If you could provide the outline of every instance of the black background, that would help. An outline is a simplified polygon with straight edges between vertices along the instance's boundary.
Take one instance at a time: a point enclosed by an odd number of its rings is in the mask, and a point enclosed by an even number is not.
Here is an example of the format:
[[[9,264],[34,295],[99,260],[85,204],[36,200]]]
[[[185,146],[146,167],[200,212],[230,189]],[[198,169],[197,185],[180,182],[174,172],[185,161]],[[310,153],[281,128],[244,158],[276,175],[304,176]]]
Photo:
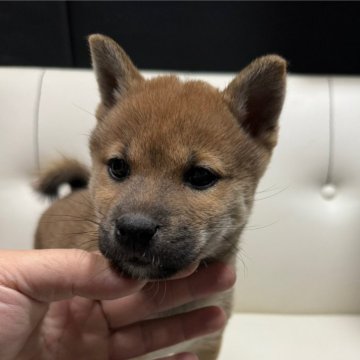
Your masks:
[[[360,74],[360,3],[351,2],[153,2],[67,2],[0,2],[0,65],[52,66],[61,67],[90,67],[86,36],[92,33],[103,33],[116,39],[130,55],[137,66],[143,69],[161,69],[195,71],[237,71],[256,56],[271,53],[277,53],[285,57],[290,63],[290,71],[297,73],[329,74]]]

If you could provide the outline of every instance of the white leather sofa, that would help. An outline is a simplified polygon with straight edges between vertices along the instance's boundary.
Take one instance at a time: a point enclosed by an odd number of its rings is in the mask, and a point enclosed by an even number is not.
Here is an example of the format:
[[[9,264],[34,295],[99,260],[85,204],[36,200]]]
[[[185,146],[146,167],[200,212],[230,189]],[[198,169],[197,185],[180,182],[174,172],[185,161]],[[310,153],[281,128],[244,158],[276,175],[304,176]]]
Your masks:
[[[242,251],[239,255],[238,278],[236,289],[236,311],[227,330],[220,360],[360,360],[360,77],[323,77],[290,75],[287,96],[281,119],[280,141],[270,166],[259,187],[251,221],[242,237]],[[92,71],[7,68],[0,69],[0,248],[30,248],[37,219],[47,204],[30,189],[34,173],[46,163],[64,154],[89,162],[87,147],[88,135],[95,123],[94,110],[98,101],[97,88]],[[230,75],[213,74],[201,75],[181,74],[183,78],[194,77],[206,80],[221,88],[230,80]]]

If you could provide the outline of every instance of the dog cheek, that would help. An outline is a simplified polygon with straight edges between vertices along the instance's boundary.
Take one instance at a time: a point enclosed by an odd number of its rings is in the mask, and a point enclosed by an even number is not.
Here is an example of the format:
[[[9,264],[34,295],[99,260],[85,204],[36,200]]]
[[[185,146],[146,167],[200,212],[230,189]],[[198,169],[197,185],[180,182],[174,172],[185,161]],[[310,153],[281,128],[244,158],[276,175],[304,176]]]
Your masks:
[[[122,194],[119,190],[119,184],[113,184],[111,180],[109,180],[106,175],[100,174],[92,179],[91,179],[89,188],[91,195],[93,205],[98,214],[102,219],[109,218],[113,209],[117,208],[118,203],[120,203],[122,198]]]
[[[172,225],[167,230],[163,231],[157,245],[155,250],[162,253],[164,257],[169,259],[173,258],[180,259],[192,259],[197,257],[200,248],[199,243],[199,235],[198,231],[193,228],[190,223],[185,224],[182,222],[180,226],[176,226]]]
[[[222,201],[219,201],[218,206],[213,209],[213,215],[208,220],[206,224],[206,231],[203,231],[203,242],[205,243],[203,252],[211,257],[217,254],[236,251],[239,236],[247,221],[250,213],[250,207],[247,200],[247,194],[243,186],[239,186],[235,187],[232,187],[233,191],[222,195]]]
[[[99,227],[99,243],[98,245],[99,249],[104,256],[108,258],[116,258],[117,256],[118,251],[117,247],[114,242],[113,238],[111,234],[111,227],[107,224],[103,222],[102,222]]]

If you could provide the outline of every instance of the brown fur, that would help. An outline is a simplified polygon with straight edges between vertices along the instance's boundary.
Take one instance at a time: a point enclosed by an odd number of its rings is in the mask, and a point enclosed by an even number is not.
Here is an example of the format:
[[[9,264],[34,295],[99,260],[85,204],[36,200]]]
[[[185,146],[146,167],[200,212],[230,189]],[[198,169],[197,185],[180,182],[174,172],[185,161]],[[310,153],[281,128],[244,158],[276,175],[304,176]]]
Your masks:
[[[94,68],[96,72],[102,101],[97,112],[98,124],[91,136],[90,147],[92,162],[90,182],[88,187],[54,203],[41,218],[36,236],[36,247],[73,247],[91,250],[99,248],[114,264],[132,276],[142,278],[166,277],[170,274],[164,270],[168,264],[171,271],[177,271],[195,261],[210,262],[215,260],[234,263],[240,234],[249,216],[256,187],[268,163],[277,139],[277,122],[281,109],[285,91],[286,63],[282,58],[272,55],[257,59],[240,73],[222,92],[201,81],[182,82],[176,76],[165,76],[145,81],[122,49],[112,40],[100,35],[94,35],[89,38]],[[136,213],[148,215],[159,224],[153,248],[145,251],[143,256],[152,258],[152,263],[144,268],[132,264],[124,250],[115,240],[115,221],[123,215]],[[204,190],[196,190],[184,182],[184,173],[195,165],[209,168],[219,176],[219,180],[212,186]],[[222,336],[216,335],[184,344],[179,349],[197,352],[201,360],[216,359]],[[212,304],[222,306],[229,317],[231,312],[232,291],[178,308],[159,317]],[[130,175],[122,181],[116,181],[108,175],[108,161],[115,157],[125,159],[130,167]],[[69,180],[76,171],[70,169],[61,176],[52,171],[39,184],[52,183],[51,188],[57,187],[51,179]]]
[[[56,198],[58,195],[59,184],[68,183],[71,187],[73,191],[86,186],[90,178],[90,171],[82,164],[76,160],[72,159],[62,158],[62,159],[52,164],[43,171],[41,171],[36,182],[34,184],[34,189],[39,192],[51,198]]]

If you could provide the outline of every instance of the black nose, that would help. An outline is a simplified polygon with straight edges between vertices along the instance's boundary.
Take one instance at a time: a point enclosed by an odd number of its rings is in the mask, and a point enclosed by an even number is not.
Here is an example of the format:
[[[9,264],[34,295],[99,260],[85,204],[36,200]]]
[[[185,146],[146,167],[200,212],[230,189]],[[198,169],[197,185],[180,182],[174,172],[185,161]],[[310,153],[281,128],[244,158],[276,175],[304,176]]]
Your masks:
[[[158,225],[150,218],[144,215],[138,214],[126,214],[119,217],[116,221],[116,236],[118,241],[124,246],[136,252],[144,252],[149,246],[152,239],[158,228]]]

